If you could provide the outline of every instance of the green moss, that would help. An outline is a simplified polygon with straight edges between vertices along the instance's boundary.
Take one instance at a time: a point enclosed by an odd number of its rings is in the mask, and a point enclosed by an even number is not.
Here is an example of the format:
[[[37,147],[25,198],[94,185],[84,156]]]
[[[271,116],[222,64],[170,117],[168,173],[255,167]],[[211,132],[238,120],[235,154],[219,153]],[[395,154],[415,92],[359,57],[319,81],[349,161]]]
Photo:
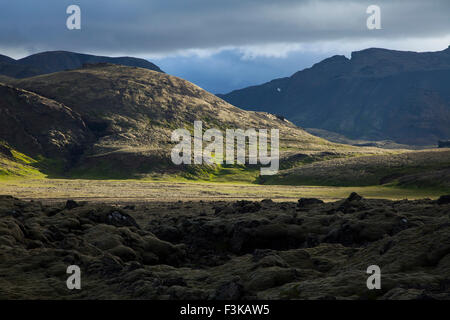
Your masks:
[[[185,170],[178,176],[178,180],[207,182],[230,183],[256,183],[260,170],[258,166],[232,165],[225,165],[210,165],[194,166],[196,165],[187,166]]]
[[[44,178],[59,175],[64,171],[64,163],[62,160],[54,159],[49,159],[42,156],[37,156],[33,158],[12,148],[5,143],[0,143],[9,149],[13,157],[8,157],[0,154],[0,179],[2,179],[29,178],[35,179],[40,178]]]
[[[41,172],[37,169],[32,166],[28,165],[28,163],[33,163],[34,160],[22,154],[13,151],[14,159],[10,159],[6,157],[0,156],[0,180],[9,180],[13,179],[22,178],[41,179],[47,176]],[[22,161],[21,159],[25,159],[27,161]]]

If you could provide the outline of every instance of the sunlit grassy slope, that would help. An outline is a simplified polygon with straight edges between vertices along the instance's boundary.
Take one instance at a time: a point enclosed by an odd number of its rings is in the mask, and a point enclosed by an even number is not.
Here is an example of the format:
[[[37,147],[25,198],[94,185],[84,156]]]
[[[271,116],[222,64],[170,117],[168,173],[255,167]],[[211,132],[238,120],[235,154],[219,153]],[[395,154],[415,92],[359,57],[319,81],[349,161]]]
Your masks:
[[[0,194],[11,194],[19,197],[60,199],[71,198],[118,201],[176,199],[258,199],[271,198],[277,200],[293,200],[303,197],[315,197],[330,201],[345,197],[351,192],[357,192],[366,197],[373,198],[401,199],[436,198],[440,195],[450,193],[449,164],[450,150],[433,150],[386,156],[356,157],[317,161],[308,160],[295,162],[295,168],[281,171],[279,175],[261,177],[258,167],[235,166],[191,167],[182,173],[155,173],[143,176],[139,179],[121,179],[117,180],[92,178],[88,176],[74,176],[63,179],[52,179],[42,172],[61,171],[58,163],[44,158],[34,159],[9,148],[10,154],[0,153]]]
[[[405,187],[420,188],[433,188],[450,189],[450,149],[436,149],[385,155],[380,155],[335,159],[311,163],[281,171],[277,176],[264,177],[261,182],[265,184],[306,185],[351,186],[363,186],[391,184]]]
[[[7,156],[1,153],[0,154],[0,181],[4,180],[8,180],[20,178],[34,179],[45,178],[45,175],[41,172],[34,165],[38,163],[38,161],[27,156],[14,150],[11,150],[11,156]]]

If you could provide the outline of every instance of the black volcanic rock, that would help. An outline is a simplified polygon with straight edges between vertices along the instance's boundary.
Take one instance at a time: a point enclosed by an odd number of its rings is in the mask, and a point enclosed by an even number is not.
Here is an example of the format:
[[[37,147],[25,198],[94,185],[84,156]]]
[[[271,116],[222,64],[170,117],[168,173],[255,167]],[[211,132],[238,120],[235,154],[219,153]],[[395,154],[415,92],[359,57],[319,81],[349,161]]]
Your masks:
[[[450,204],[450,195],[444,195],[440,197],[437,201],[437,203],[441,205],[446,204]]]
[[[307,207],[312,205],[321,204],[323,203],[323,201],[319,199],[313,198],[302,198],[298,200],[298,207]]]
[[[21,200],[8,196],[0,196],[0,299],[186,299],[195,300],[214,299],[219,300],[330,299],[348,300],[401,299],[422,299],[426,297],[449,301],[450,257],[450,222],[447,208],[432,200],[396,201],[365,199],[366,207],[359,207],[354,214],[329,216],[325,212],[340,205],[341,201],[318,204],[298,213],[301,222],[291,219],[297,208],[294,202],[273,203],[269,210],[218,216],[211,214],[200,216],[203,210],[213,211],[214,207],[225,202],[191,202],[189,208],[179,208],[168,202],[149,202],[126,215],[122,206],[88,202],[69,211],[61,209],[61,204]],[[82,269],[82,285],[90,290],[65,290],[67,266],[76,264]],[[374,264],[382,267],[382,290],[366,290],[367,267]],[[179,235],[176,240],[166,238],[175,232]]]
[[[72,200],[67,200],[65,207],[65,209],[71,210],[75,208],[79,207],[79,205],[76,201]]]
[[[419,53],[372,48],[352,53],[351,59],[341,56],[334,56],[294,74],[290,77],[277,79],[261,85],[246,88],[219,96],[228,102],[244,109],[279,113],[298,125],[308,128],[317,128],[339,133],[353,139],[376,140],[393,140],[403,144],[435,145],[439,139],[450,139],[450,50]]]

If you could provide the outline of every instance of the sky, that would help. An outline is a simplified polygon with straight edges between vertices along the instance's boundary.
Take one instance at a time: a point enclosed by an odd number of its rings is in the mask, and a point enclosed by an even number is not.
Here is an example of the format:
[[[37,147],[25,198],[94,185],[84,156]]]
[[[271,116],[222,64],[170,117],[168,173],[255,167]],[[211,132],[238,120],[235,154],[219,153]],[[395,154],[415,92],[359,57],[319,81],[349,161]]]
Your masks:
[[[269,81],[275,78],[289,76],[296,72],[335,54],[350,56],[351,52],[371,47],[417,51],[436,51],[446,49],[450,44],[450,0],[276,0],[80,0],[0,0],[0,53],[17,59],[41,51],[63,50],[112,56],[134,56],[147,59],[157,64],[166,72],[186,79],[214,93],[226,93],[232,90]],[[66,10],[69,5],[78,5],[81,10],[81,30],[69,30],[66,26],[67,15]],[[381,30],[368,30],[366,23],[368,16],[367,7],[374,4],[380,6]]]

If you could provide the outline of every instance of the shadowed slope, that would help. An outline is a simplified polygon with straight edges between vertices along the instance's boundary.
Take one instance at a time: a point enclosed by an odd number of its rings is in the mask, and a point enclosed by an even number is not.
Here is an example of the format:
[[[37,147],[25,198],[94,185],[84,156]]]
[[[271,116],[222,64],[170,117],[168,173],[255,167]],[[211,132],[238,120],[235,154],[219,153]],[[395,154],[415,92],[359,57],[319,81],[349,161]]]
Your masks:
[[[111,57],[99,56],[63,51],[49,51],[36,54],[17,60],[11,58],[0,54],[0,75],[16,78],[23,78],[55,72],[79,68],[86,63],[107,63],[145,68],[153,71],[163,72],[158,66],[146,60],[132,57]]]
[[[228,94],[219,96],[236,106],[249,110],[256,110],[279,113],[295,123],[308,128],[317,128],[339,133],[353,139],[372,140],[392,140],[403,144],[436,145],[438,140],[450,138],[450,91],[448,85],[450,81],[450,48],[439,52],[415,53],[373,48],[352,53],[351,59],[341,56],[334,56],[285,78],[277,79],[267,83],[234,91]]]
[[[6,141],[10,145],[17,150],[31,156],[42,156],[49,157],[71,159],[76,151],[89,141],[92,141],[93,137],[78,114],[66,106],[60,103],[31,92],[6,85],[0,83],[0,140]]]

